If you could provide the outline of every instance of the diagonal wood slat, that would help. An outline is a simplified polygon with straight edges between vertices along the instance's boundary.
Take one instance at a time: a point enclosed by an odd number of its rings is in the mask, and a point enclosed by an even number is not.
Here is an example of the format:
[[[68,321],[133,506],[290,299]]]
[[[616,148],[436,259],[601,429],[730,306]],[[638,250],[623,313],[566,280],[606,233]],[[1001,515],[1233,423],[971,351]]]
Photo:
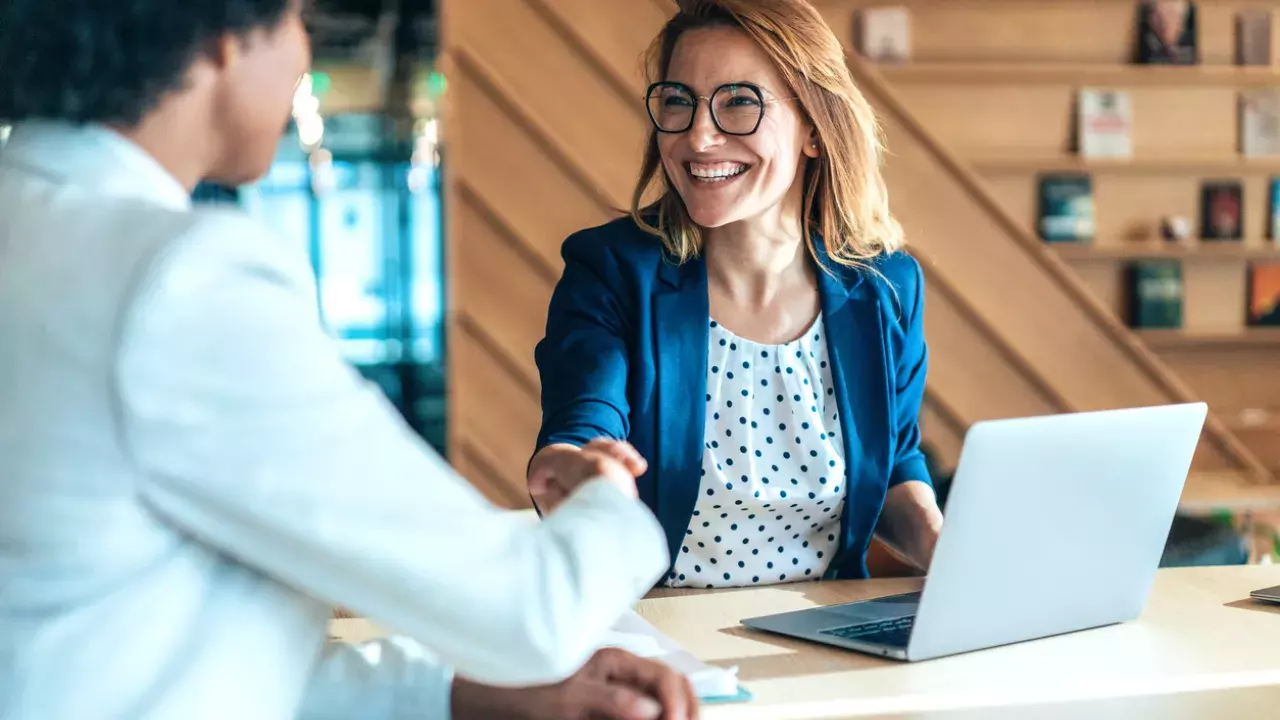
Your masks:
[[[467,441],[461,441],[451,457],[451,464],[459,474],[480,490],[490,502],[500,507],[511,509],[522,509],[531,507],[528,497],[496,468],[495,463],[486,453]]]
[[[537,374],[533,362],[534,347],[543,334],[549,298],[557,275],[548,277],[547,268],[530,263],[520,253],[512,252],[510,237],[479,209],[471,196],[465,195],[459,205],[454,227],[468,240],[458,250],[458,271],[467,280],[457,288],[456,302],[464,308],[468,322],[482,331],[529,380],[528,384],[535,387]]]
[[[451,339],[455,369],[461,369],[453,379],[450,422],[457,425],[451,455],[457,454],[460,445],[470,445],[484,456],[496,472],[491,474],[501,481],[483,490],[487,495],[501,497],[518,497],[523,491],[525,468],[534,444],[540,421],[536,386],[481,330],[464,318],[458,318]],[[494,477],[482,477],[488,482]]]
[[[564,238],[585,226],[602,223],[609,219],[607,199],[595,193],[555,160],[538,141],[531,137],[530,131],[495,102],[481,81],[476,81],[464,63],[459,63],[458,80],[454,94],[460,124],[465,122],[466,130],[460,134],[462,167],[455,168],[456,185],[464,185],[502,216],[506,224],[550,265],[560,268],[559,247]],[[464,243],[466,238],[454,238],[455,243]]]
[[[475,13],[469,21],[465,14],[458,46],[466,49],[468,61],[484,66],[490,81],[516,103],[528,123],[553,140],[576,167],[607,193],[613,207],[626,207],[640,157],[645,126],[630,104],[617,96],[616,90],[525,2],[506,0],[473,0],[465,5],[467,13]]]

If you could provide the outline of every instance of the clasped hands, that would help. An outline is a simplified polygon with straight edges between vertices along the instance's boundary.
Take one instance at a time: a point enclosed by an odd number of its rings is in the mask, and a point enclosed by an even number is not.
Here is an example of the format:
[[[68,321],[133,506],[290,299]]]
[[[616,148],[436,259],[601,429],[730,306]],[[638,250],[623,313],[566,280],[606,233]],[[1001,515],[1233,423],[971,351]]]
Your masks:
[[[548,513],[570,496],[581,484],[596,478],[604,478],[630,498],[637,498],[635,479],[646,472],[648,463],[630,443],[600,437],[580,447],[567,444],[552,444],[541,449],[530,463],[528,475],[528,491],[541,513]]]
[[[517,691],[517,704],[526,708],[525,713],[496,717],[601,718],[655,718],[659,716],[673,720],[695,719],[699,714],[697,700],[687,679],[662,663],[638,657],[620,650],[603,650],[567,683],[552,688]],[[582,484],[597,478],[605,479],[629,498],[638,498],[635,479],[647,470],[647,462],[629,443],[601,438],[580,447],[566,444],[548,445],[538,452],[529,464],[528,489],[533,500],[542,513],[550,513]],[[480,695],[493,698],[490,688]],[[528,708],[541,706],[541,710],[531,713]]]

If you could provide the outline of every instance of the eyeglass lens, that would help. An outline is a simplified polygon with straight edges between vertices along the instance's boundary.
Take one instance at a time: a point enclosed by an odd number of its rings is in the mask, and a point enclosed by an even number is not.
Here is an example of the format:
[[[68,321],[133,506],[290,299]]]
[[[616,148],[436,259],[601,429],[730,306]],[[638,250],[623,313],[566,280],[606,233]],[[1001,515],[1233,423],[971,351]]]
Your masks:
[[[725,85],[718,88],[711,97],[712,119],[721,131],[730,134],[749,134],[755,131],[762,117],[763,105],[759,92],[749,85]],[[656,127],[663,132],[675,133],[687,131],[692,126],[699,99],[685,86],[672,83],[661,83],[651,89],[648,99],[649,114]]]

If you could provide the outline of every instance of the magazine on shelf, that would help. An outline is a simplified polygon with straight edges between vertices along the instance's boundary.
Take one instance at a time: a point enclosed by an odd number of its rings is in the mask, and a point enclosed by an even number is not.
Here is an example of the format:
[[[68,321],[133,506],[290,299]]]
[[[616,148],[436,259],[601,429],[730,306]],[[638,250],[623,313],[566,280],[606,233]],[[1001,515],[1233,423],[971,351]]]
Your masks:
[[[1092,88],[1082,88],[1078,98],[1078,148],[1081,156],[1091,158],[1130,158],[1133,153],[1132,131],[1133,127],[1133,112],[1131,95],[1126,91]]]

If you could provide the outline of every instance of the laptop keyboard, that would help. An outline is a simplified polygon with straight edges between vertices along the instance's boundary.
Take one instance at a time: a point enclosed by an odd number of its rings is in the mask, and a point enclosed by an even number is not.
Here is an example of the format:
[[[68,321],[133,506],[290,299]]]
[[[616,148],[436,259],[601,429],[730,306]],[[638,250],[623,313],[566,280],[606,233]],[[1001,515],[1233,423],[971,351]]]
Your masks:
[[[910,616],[875,622],[858,624],[823,630],[818,634],[829,635],[845,639],[894,647],[906,647],[909,640],[915,616]]]

